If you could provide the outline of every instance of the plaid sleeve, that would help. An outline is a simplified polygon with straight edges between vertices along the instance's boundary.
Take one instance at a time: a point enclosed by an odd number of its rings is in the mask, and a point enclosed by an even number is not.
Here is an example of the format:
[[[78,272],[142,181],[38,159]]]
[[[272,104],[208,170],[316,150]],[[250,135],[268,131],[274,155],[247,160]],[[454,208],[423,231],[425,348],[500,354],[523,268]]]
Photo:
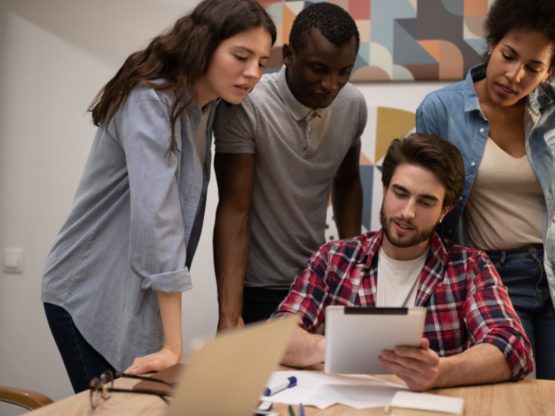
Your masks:
[[[279,306],[277,310],[270,318],[270,320],[280,319],[290,314],[296,314],[302,317],[300,326],[308,332],[313,333],[317,330],[324,318],[324,311],[327,304],[329,289],[327,282],[327,276],[329,271],[327,259],[328,247],[324,245],[315,253],[311,257],[303,273],[295,279],[290,288],[289,293]]]
[[[500,283],[500,278],[495,268],[485,253],[477,251],[477,256],[470,273],[469,284],[467,288],[467,296],[463,308],[467,327],[474,344],[487,343],[494,345],[499,348],[504,355],[512,372],[512,380],[520,380],[533,371],[534,365],[531,346],[518,317],[508,296],[506,287]]]

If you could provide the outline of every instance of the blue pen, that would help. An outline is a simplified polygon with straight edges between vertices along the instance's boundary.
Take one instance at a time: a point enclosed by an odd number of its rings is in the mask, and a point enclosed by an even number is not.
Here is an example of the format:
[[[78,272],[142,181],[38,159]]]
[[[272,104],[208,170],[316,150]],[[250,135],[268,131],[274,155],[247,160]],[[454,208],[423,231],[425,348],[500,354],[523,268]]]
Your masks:
[[[300,415],[298,416],[305,416],[304,409],[304,407],[302,403],[300,403],[299,406]]]
[[[264,394],[264,396],[270,396],[275,394],[287,388],[289,388],[293,387],[297,385],[297,381],[296,377],[293,376],[286,379],[276,383],[271,386],[266,388]]]

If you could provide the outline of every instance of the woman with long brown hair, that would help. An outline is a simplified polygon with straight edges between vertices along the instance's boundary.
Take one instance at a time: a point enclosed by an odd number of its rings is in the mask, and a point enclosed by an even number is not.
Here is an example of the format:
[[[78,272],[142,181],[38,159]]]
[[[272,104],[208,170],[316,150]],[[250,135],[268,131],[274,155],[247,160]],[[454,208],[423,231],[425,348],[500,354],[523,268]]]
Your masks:
[[[136,373],[160,370],[180,361],[182,353],[181,315],[181,293],[192,287],[189,269],[201,233],[211,162],[211,133],[216,101],[219,97],[231,104],[238,104],[259,80],[276,36],[275,26],[262,7],[253,0],[204,0],[190,13],[178,20],[171,29],[153,39],[147,48],[129,56],[119,71],[99,93],[89,108],[98,130],[69,217],[59,233],[47,260],[43,277],[42,298],[49,324],[75,391],[87,390],[89,380],[107,369]]]

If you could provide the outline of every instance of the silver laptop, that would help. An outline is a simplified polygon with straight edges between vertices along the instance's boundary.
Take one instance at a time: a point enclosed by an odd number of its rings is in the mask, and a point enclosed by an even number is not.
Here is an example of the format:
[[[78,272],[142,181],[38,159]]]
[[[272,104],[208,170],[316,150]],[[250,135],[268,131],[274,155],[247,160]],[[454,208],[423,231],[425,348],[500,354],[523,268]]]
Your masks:
[[[393,350],[397,346],[409,346],[418,347],[421,341],[427,309],[425,308],[370,308],[335,306],[327,306],[325,314],[325,334],[326,338],[325,363],[325,372],[331,374],[391,374],[380,366],[378,359],[383,350]]]
[[[293,316],[274,322],[249,325],[243,329],[226,332],[212,340],[205,343],[194,352],[186,369],[179,378],[178,385],[167,413],[168,416],[251,416],[258,405],[260,397],[271,374],[277,367],[298,324],[299,317]]]

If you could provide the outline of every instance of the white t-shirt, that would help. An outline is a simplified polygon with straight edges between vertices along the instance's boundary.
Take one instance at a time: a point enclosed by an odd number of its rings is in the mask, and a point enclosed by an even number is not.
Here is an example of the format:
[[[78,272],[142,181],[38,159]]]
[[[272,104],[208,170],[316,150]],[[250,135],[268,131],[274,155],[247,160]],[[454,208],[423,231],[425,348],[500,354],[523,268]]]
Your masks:
[[[413,260],[403,261],[395,260],[388,257],[381,246],[378,255],[377,294],[377,307],[413,307],[416,299],[421,273],[426,261],[428,250],[419,257]]]

